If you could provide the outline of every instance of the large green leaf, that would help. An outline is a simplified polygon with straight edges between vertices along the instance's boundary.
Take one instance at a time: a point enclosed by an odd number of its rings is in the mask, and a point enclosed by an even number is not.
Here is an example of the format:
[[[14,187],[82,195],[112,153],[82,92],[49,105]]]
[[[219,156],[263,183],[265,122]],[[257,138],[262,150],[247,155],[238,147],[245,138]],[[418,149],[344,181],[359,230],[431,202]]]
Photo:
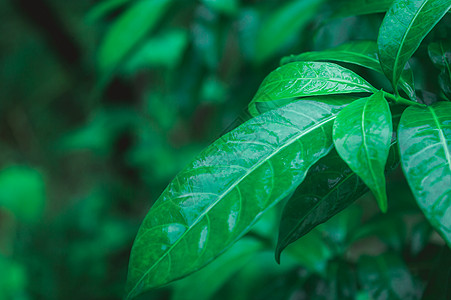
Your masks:
[[[407,108],[401,117],[398,132],[402,167],[410,187],[420,207],[429,221],[451,248],[451,102],[439,102],[426,108],[414,107]]]
[[[371,85],[358,75],[351,71],[336,64],[325,62],[294,62],[281,66],[269,74],[262,83],[253,99],[249,105],[249,112],[254,116],[259,114],[256,108],[256,103],[261,102],[266,102],[297,97],[313,96],[319,95],[342,94],[364,92],[375,92],[376,90]]]
[[[280,223],[278,241],[276,249],[276,259],[279,263],[281,253],[287,246],[303,236],[318,225],[324,222],[348,206],[366,192],[367,188],[363,183],[339,156],[337,152],[334,150],[325,157],[317,162],[309,171],[304,181],[285,205]]]
[[[344,109],[338,116],[334,124],[334,134],[333,132],[334,143],[338,153],[354,172],[361,178],[374,194],[381,210],[385,212],[387,208],[387,198],[386,194],[384,170],[389,152],[393,129],[390,109],[381,91],[369,97],[357,100]]]
[[[335,101],[327,103],[312,101],[299,101],[266,113],[248,121],[219,139],[205,150],[172,181],[151,209],[142,224],[135,241],[130,258],[127,293],[130,299],[147,289],[157,287],[189,274],[204,266],[220,254],[248,231],[262,213],[289,194],[302,182],[309,167],[332,149],[332,128],[335,117],[346,103]]]
[[[276,260],[279,261],[281,252],[291,243],[302,237],[318,225],[325,222],[351,204],[369,190],[361,179],[357,176],[341,158],[334,149],[328,155],[321,159],[309,169],[306,178],[286,204],[284,208],[280,224],[278,242],[276,249]],[[399,157],[396,143],[392,143],[386,168],[386,173],[393,171],[399,164]]]
[[[286,4],[270,14],[270,15],[261,25],[258,32],[256,42],[256,61],[259,62],[263,61],[276,53],[276,51],[300,31],[315,15],[319,7],[325,0],[295,0]]]
[[[99,58],[99,66],[102,71],[110,71],[115,68],[136,44],[156,25],[168,8],[172,0],[140,0],[127,10],[112,26],[106,35],[100,47]]]
[[[397,256],[390,253],[389,253],[373,257],[363,256],[359,259],[357,267],[359,280],[364,290],[369,292],[372,300],[383,300],[388,299],[393,300],[416,299],[415,283],[413,277],[404,262]]]
[[[436,42],[429,44],[428,49],[429,55],[435,66],[441,70],[439,77],[439,83],[442,90],[445,96],[451,101],[451,41],[442,41],[440,42]]]
[[[349,63],[365,67],[383,74],[378,57],[377,43],[374,41],[352,41],[331,49],[322,51],[305,52],[299,55],[293,55],[285,57],[281,60],[281,65],[297,61],[331,61]],[[413,73],[409,66],[403,70],[399,83],[401,87],[411,99],[416,99],[413,77]]]
[[[385,17],[380,28],[378,39],[378,46],[380,57],[381,66],[385,74],[392,82],[394,89],[396,89],[401,74],[407,62],[419,46],[423,39],[445,14],[451,6],[451,0],[395,0]]]

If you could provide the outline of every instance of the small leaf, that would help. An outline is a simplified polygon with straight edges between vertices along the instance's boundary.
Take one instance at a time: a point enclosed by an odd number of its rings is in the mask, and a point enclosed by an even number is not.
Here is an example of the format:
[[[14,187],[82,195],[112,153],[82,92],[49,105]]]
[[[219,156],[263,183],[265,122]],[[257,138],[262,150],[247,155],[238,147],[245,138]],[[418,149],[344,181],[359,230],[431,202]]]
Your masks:
[[[397,90],[397,84],[407,62],[419,46],[424,38],[440,20],[451,7],[451,0],[395,0],[393,4],[387,13],[381,25],[377,42],[379,51],[381,65],[385,74],[391,81],[395,90]]]
[[[399,142],[402,166],[407,180],[419,206],[429,221],[451,248],[451,120],[451,103],[445,102],[439,102],[427,107],[408,107],[402,115],[398,130]]]
[[[272,56],[285,44],[294,36],[302,30],[306,25],[314,17],[324,0],[293,0],[270,14],[268,18],[261,24],[257,35],[256,46],[256,61],[261,62]]]
[[[297,61],[329,61],[349,63],[358,65],[375,71],[383,74],[378,57],[378,51],[376,42],[372,41],[352,41],[331,49],[322,51],[305,52],[299,55],[293,55],[285,57],[281,60],[281,65]],[[413,77],[413,73],[408,63],[403,71],[399,83],[401,87],[411,99],[415,100],[416,98]]]
[[[256,108],[256,103],[261,102],[266,102],[297,97],[302,97],[320,95],[343,94],[365,92],[371,93],[376,89],[358,75],[351,71],[336,64],[324,62],[294,62],[282,66],[273,71],[265,78],[254,97],[249,105],[249,111],[254,116],[259,114]]]
[[[416,299],[415,283],[412,276],[404,262],[397,256],[390,253],[385,254],[373,257],[363,256],[359,259],[357,267],[359,280],[364,289],[370,293],[371,299],[378,300],[388,299],[393,300]]]
[[[378,92],[370,97],[355,101],[343,110],[337,118],[334,124],[334,134],[333,132],[334,143],[338,153],[354,172],[361,178],[374,194],[381,210],[385,212],[387,208],[387,200],[385,182],[384,170],[389,151],[393,128],[390,109],[386,100],[385,100],[382,92]]]
[[[260,215],[289,194],[302,182],[309,167],[320,158],[328,153],[332,146],[332,127],[335,117],[346,103],[336,101],[328,103],[309,101],[298,101],[252,119],[220,138],[205,150],[172,181],[151,209],[142,224],[135,241],[130,258],[127,293],[129,299],[148,289],[160,286],[189,274],[203,267],[229,247],[251,228]]]
[[[99,66],[102,71],[110,71],[114,69],[137,43],[156,25],[168,8],[172,0],[140,0],[126,11],[120,17],[112,26],[106,35],[100,47],[99,58]]]
[[[445,96],[451,101],[451,41],[443,41],[429,44],[428,48],[428,52],[431,59],[436,67],[441,70],[439,77],[439,84]]]

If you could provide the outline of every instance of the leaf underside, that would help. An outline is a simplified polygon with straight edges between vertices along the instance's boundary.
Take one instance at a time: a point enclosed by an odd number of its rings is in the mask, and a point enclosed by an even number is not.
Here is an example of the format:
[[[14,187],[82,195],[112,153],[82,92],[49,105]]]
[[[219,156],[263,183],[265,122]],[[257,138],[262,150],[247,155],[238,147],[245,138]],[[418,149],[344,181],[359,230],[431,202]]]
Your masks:
[[[298,101],[259,116],[247,122],[220,138],[205,150],[172,181],[151,209],[142,224],[132,249],[130,260],[127,291],[129,299],[148,289],[160,286],[189,274],[204,266],[224,251],[245,233],[246,233],[262,213],[289,194],[302,182],[309,167],[320,158],[328,153],[332,147],[332,126],[336,115],[348,103],[341,101],[333,101],[326,103],[311,101]]]
[[[451,102],[439,102],[426,108],[412,107],[407,108],[403,114],[399,126],[398,133],[402,167],[410,187],[419,206],[429,221],[445,240],[451,248]]]

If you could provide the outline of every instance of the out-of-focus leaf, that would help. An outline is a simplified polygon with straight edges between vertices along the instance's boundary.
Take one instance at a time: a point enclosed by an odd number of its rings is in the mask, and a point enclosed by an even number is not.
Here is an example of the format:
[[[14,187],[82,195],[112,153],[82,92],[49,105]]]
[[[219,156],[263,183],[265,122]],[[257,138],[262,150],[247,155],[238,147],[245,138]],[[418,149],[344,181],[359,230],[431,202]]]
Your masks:
[[[386,15],[380,28],[378,40],[379,57],[382,69],[387,77],[392,82],[394,90],[397,90],[398,81],[402,73],[407,62],[417,49],[424,38],[440,20],[451,7],[451,0],[395,0]]]
[[[189,277],[183,279],[174,285],[174,292],[171,298],[173,300],[195,299],[202,300],[212,299],[212,297],[218,289],[237,272],[246,265],[251,258],[262,248],[261,242],[248,238],[243,238],[234,245],[223,255],[219,257],[213,262],[203,269]]]
[[[319,159],[330,151],[332,145],[331,136],[331,127],[336,115],[346,103],[324,103],[309,101],[299,101],[269,112],[250,120],[222,137],[212,144],[181,172],[166,189],[151,209],[143,222],[133,246],[130,261],[127,292],[129,299],[148,289],[159,286],[198,270],[224,251],[249,230],[261,214],[289,194],[302,182],[309,167]]]
[[[370,299],[379,300],[389,299],[393,300],[416,299],[415,285],[412,276],[403,261],[398,256],[389,253],[373,257],[365,256],[360,258],[357,266],[359,280],[365,290],[369,291],[372,298]]]
[[[421,299],[424,300],[447,300],[451,298],[451,250],[445,246],[435,267],[431,272],[430,278],[423,295]]]
[[[8,210],[20,220],[27,222],[35,222],[40,219],[43,213],[46,200],[46,192],[44,180],[42,176],[37,170],[22,166],[11,166],[0,170],[0,208],[4,208]]]
[[[321,275],[325,276],[327,272],[327,268],[329,259],[331,259],[334,253],[327,245],[322,235],[321,231],[317,230],[312,230],[301,239],[294,242],[286,248],[286,254],[290,256],[304,267],[311,272],[317,273]],[[277,259],[279,260],[279,256]]]
[[[291,38],[301,31],[304,28],[317,12],[324,0],[294,0],[286,4],[270,14],[268,19],[264,20],[257,35],[256,46],[256,53],[255,60],[258,62],[262,62],[273,55]]]
[[[439,77],[439,83],[442,90],[445,96],[451,101],[451,41],[440,41],[442,42],[437,42],[429,44],[428,48],[428,52],[431,59],[436,67],[441,70]]]
[[[235,14],[238,11],[239,7],[239,0],[202,0],[203,3],[208,7],[218,12],[226,14],[231,15]]]
[[[21,299],[25,300],[29,298],[26,293],[27,278],[26,271],[23,265],[20,264],[0,255],[0,299]]]
[[[126,3],[130,1],[131,0],[103,0],[91,9],[86,16],[86,20],[90,22],[94,22],[102,18],[107,14],[116,9],[121,7],[122,6]]]
[[[426,220],[422,220],[413,226],[412,229],[410,240],[411,246],[411,251],[413,255],[416,255],[422,251],[429,241],[431,235],[433,231],[433,230],[431,226]]]
[[[385,12],[389,9],[393,2],[393,0],[344,0],[342,1],[337,1],[337,9],[335,9],[332,16],[337,18],[353,16]]]
[[[369,97],[356,100],[340,112],[334,124],[334,133],[333,131],[334,144],[339,155],[349,166],[365,183],[370,189],[375,196],[381,210],[386,213],[387,207],[387,201],[384,170],[389,152],[393,129],[391,113],[387,102],[384,97],[381,91]]]
[[[383,74],[379,61],[377,45],[375,41],[351,41],[331,49],[320,51],[306,52],[299,55],[293,55],[282,58],[281,65],[297,61],[330,61],[350,63],[365,67],[380,73]],[[416,99],[415,92],[415,88],[413,78],[413,73],[408,64],[407,64],[401,75],[399,84],[409,97],[414,100]]]
[[[204,81],[201,89],[201,93],[200,98],[203,103],[216,103],[214,104],[222,103],[226,100],[227,88],[224,83],[217,78],[212,76],[208,76]]]
[[[154,27],[163,16],[172,0],[141,0],[137,2],[120,16],[107,33],[100,47],[99,54],[99,66],[102,71],[107,72],[112,71],[124,58],[135,45]]]
[[[439,102],[425,108],[417,107],[408,107],[404,112],[401,118],[398,131],[401,160],[404,173],[418,204],[429,221],[451,248],[451,121],[451,102]]]
[[[172,30],[151,38],[136,51],[124,65],[124,71],[129,74],[134,74],[143,69],[162,66],[162,67],[173,68],[179,64],[182,58],[184,52],[188,44],[188,33],[182,30]]]
[[[400,218],[399,214],[388,214],[378,215],[364,224],[360,226],[354,230],[351,237],[352,241],[356,241],[365,238],[372,237],[376,237],[387,245],[394,250],[401,251],[403,247],[406,236],[406,228],[404,220]]]
[[[249,112],[254,116],[260,114],[256,109],[257,102],[266,102],[290,98],[322,95],[343,94],[365,92],[369,93],[376,92],[375,88],[358,75],[351,71],[336,64],[324,62],[294,62],[282,66],[273,71],[265,78],[249,105]]]

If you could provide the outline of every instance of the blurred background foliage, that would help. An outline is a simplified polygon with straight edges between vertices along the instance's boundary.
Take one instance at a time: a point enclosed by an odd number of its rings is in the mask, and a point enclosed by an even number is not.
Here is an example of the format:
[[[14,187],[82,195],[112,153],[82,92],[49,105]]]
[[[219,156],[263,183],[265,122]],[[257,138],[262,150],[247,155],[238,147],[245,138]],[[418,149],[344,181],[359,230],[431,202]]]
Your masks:
[[[80,0],[0,0],[0,254],[0,299],[120,299],[123,294],[130,248],[141,221],[149,208],[175,174],[203,148],[224,133],[249,118],[245,108],[265,76],[278,65],[281,56],[315,50],[323,50],[351,40],[376,39],[384,8],[391,2],[351,0],[332,1],[322,0]],[[399,170],[391,176],[389,188],[389,214],[380,214],[368,195],[288,248],[279,267],[274,261],[274,251],[281,206],[268,213],[251,233],[220,258],[198,273],[141,297],[148,299],[417,299],[426,291],[434,299],[440,299],[450,282],[450,255],[419,211]],[[428,61],[426,49],[421,49],[412,64],[416,69],[416,84],[424,95],[432,97],[427,91],[437,90],[438,70]],[[449,13],[434,31],[432,36],[447,37],[451,25]],[[389,90],[379,75],[353,66],[355,71]]]

